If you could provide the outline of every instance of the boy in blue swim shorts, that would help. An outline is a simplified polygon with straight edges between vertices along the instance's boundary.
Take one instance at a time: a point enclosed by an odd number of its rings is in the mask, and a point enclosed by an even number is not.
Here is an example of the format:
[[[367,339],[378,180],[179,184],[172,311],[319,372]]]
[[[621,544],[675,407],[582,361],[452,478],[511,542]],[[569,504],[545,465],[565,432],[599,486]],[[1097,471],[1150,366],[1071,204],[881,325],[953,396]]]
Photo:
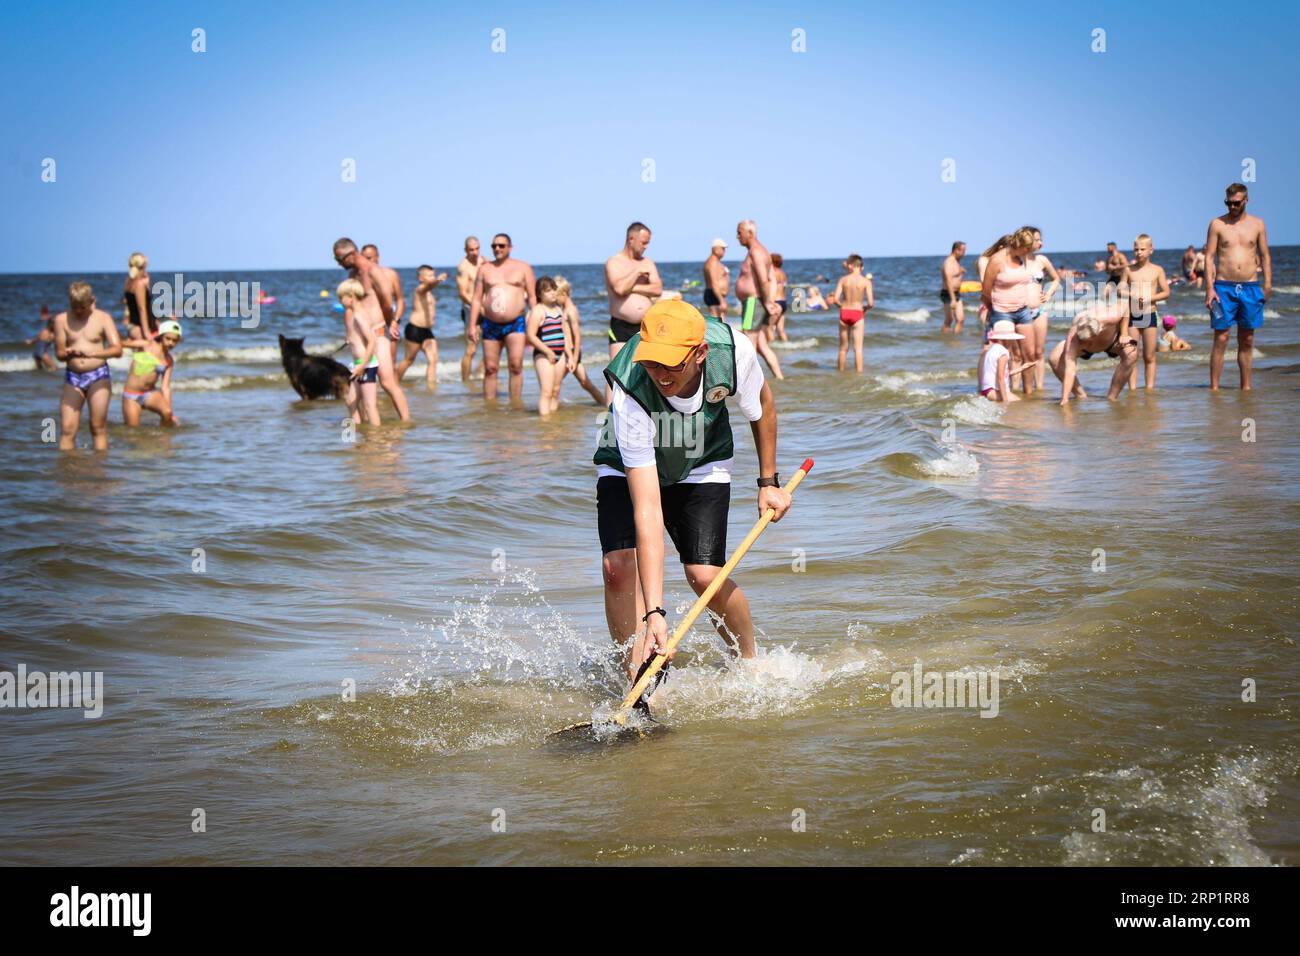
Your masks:
[[[1242,390],[1251,390],[1251,369],[1255,330],[1262,326],[1264,307],[1272,288],[1271,260],[1264,221],[1246,212],[1248,197],[1246,185],[1234,183],[1227,187],[1224,201],[1228,213],[1211,221],[1207,234],[1206,259],[1206,306],[1209,311],[1214,335],[1210,365],[1210,390],[1218,390],[1229,336],[1233,326],[1237,326],[1238,360]],[[1256,279],[1261,272],[1263,282]]]

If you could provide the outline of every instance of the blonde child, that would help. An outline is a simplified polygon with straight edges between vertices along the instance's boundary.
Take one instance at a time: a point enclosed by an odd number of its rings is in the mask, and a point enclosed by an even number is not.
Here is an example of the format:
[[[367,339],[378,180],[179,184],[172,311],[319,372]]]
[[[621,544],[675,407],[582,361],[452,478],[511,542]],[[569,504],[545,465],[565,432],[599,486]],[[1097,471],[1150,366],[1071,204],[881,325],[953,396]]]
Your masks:
[[[595,403],[603,407],[606,403],[603,390],[595,385],[590,379],[582,363],[582,345],[579,310],[573,301],[571,285],[565,277],[556,275],[554,279],[565,314],[565,321],[571,338],[574,358],[571,370],[579,383],[591,396]]]

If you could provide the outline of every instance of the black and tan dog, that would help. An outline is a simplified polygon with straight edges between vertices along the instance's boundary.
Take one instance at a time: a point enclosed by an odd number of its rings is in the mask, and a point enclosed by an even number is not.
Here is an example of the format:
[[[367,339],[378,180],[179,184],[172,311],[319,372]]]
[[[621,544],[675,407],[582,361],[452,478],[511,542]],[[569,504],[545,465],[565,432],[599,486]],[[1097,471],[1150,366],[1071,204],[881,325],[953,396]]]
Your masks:
[[[345,366],[329,357],[310,355],[305,352],[303,338],[290,338],[280,335],[279,340],[283,366],[292,386],[303,400],[312,400],[322,398],[343,399],[349,381],[349,371]]]

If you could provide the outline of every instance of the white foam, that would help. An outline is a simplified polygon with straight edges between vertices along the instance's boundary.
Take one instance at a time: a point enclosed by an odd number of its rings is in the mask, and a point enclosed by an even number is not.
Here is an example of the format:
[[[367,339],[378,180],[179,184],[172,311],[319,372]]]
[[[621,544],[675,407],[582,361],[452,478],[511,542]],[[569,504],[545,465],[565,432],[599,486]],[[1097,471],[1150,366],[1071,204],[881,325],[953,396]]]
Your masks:
[[[1281,317],[1280,313],[1273,309],[1266,308],[1263,312],[1264,319],[1280,319]]]
[[[1251,820],[1267,804],[1280,776],[1294,773],[1294,762],[1283,756],[1267,757],[1248,752],[1235,755],[1218,755],[1208,772],[1192,767],[1160,773],[1139,765],[1111,771],[1094,771],[1087,774],[1101,790],[1086,794],[1088,801],[1108,801],[1126,809],[1154,808],[1174,817],[1175,825],[1147,826],[1115,833],[1121,840],[1078,831],[1061,840],[1067,864],[1132,862],[1129,858],[1167,852],[1169,847],[1200,853],[1200,859],[1190,861],[1201,865],[1264,866],[1273,864],[1268,854],[1254,844],[1250,828]],[[1186,840],[1178,834],[1186,827],[1195,834],[1196,840]]]
[[[976,425],[987,425],[1000,422],[1006,411],[1005,405],[991,401],[980,395],[962,397],[949,408],[948,413],[959,422]]]
[[[281,364],[281,354],[278,345],[211,348],[202,347],[192,348],[179,348],[175,353],[178,360],[182,362],[223,361],[255,363],[272,363],[277,365]],[[330,357],[345,344],[342,339],[306,345],[308,354],[323,357]]]
[[[248,376],[174,377],[172,386],[174,391],[214,391],[252,382],[270,382],[283,381],[287,382],[282,374],[265,374],[258,376]]]
[[[914,310],[899,312],[893,312],[886,310],[881,310],[880,315],[890,318],[900,322],[914,324],[926,322],[932,315],[931,309],[919,308]]]
[[[1275,286],[1272,291],[1276,293],[1278,292],[1290,295],[1300,295],[1300,285],[1285,285],[1281,286]]]
[[[919,459],[918,468],[925,474],[937,477],[948,477],[963,478],[972,477],[979,472],[979,462],[977,457],[959,444],[953,444],[942,457],[934,459]]]
[[[817,690],[826,684],[839,669],[827,670],[817,659],[798,651],[779,646],[766,647],[760,646],[754,659],[733,661],[723,667],[701,663],[675,670],[656,701],[666,718],[695,720],[708,719],[748,719],[794,712],[806,707]]]
[[[789,350],[804,350],[813,348],[817,346],[819,341],[815,336],[802,339],[792,339],[788,341],[773,340],[770,344],[774,349]]]

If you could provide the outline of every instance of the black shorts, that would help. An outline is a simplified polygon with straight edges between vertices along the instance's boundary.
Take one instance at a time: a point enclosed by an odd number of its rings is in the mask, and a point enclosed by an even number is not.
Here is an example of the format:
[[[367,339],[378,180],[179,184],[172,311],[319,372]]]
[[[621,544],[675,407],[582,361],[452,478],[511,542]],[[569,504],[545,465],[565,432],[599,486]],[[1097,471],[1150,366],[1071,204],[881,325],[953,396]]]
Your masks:
[[[408,342],[419,345],[431,339],[435,339],[435,335],[432,329],[424,328],[408,323],[405,328],[404,337]]]
[[[716,293],[710,288],[706,288],[703,293],[703,304],[707,307],[715,307],[720,305],[721,303]]]
[[[626,343],[633,336],[639,333],[640,329],[640,323],[630,323],[614,317],[610,317],[610,340],[619,343]]]
[[[661,487],[661,506],[665,526],[683,563],[719,567],[726,563],[726,544],[730,491],[730,483],[680,483]],[[597,479],[598,527],[602,553],[636,548],[636,527],[629,487],[626,477],[607,476]]]

